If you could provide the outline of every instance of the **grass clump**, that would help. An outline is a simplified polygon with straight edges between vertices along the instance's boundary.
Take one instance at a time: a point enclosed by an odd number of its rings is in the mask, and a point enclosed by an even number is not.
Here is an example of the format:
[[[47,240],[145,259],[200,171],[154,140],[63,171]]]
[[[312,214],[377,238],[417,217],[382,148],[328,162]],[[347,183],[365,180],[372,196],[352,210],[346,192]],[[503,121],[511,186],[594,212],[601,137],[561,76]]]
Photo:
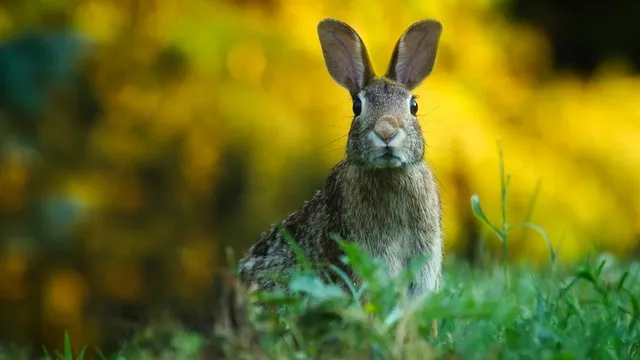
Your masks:
[[[264,302],[285,308],[280,312],[268,311],[250,304],[235,310],[247,311],[248,321],[219,328],[216,337],[186,332],[177,327],[156,330],[138,335],[117,354],[98,358],[123,360],[174,359],[431,359],[437,358],[462,359],[637,359],[640,339],[640,312],[638,303],[640,263],[620,263],[605,256],[588,259],[572,269],[561,269],[554,273],[547,271],[534,272],[524,266],[508,265],[509,282],[506,286],[502,266],[479,269],[451,260],[447,264],[442,290],[414,305],[404,301],[402,278],[392,280],[380,275],[376,261],[366,262],[367,256],[358,251],[356,259],[352,264],[364,280],[362,285],[370,294],[365,302],[336,285],[324,283],[318,274],[308,271],[298,270],[291,274],[289,291],[257,294]],[[69,347],[62,354],[50,354],[47,359],[83,359],[84,354],[72,354]],[[433,320],[438,321],[439,329],[436,337],[431,326]],[[8,354],[0,359],[18,359]],[[348,243],[349,250],[356,252],[355,247]],[[365,293],[360,287],[355,294]]]

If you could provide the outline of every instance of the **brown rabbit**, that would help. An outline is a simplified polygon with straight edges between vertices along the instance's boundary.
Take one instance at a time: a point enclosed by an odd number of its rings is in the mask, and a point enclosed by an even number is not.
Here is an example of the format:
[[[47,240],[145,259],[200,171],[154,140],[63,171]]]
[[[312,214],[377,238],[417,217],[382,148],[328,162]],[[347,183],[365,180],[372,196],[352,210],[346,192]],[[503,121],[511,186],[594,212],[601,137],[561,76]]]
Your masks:
[[[324,188],[298,210],[287,217],[281,224],[305,252],[306,256],[313,262],[331,263],[342,268],[353,277],[340,260],[341,252],[331,234],[336,234],[342,239],[355,242],[362,248],[385,262],[392,276],[396,275],[416,256],[429,255],[429,261],[418,273],[410,288],[410,294],[415,297],[438,288],[441,276],[443,252],[440,199],[433,173],[424,160],[425,144],[422,132],[416,117],[418,106],[411,90],[417,87],[432,71],[442,27],[437,20],[424,20],[411,25],[396,43],[386,75],[380,78],[375,75],[364,44],[358,34],[348,25],[337,20],[327,19],[320,22],[317,29],[326,65],[332,78],[351,93],[354,116],[349,133],[345,158],[333,168],[326,181]],[[276,226],[272,226],[268,231],[264,232],[239,263],[239,271],[243,280],[262,290],[275,289],[276,283],[269,278],[269,274],[284,274],[296,265],[296,258],[291,248]]]

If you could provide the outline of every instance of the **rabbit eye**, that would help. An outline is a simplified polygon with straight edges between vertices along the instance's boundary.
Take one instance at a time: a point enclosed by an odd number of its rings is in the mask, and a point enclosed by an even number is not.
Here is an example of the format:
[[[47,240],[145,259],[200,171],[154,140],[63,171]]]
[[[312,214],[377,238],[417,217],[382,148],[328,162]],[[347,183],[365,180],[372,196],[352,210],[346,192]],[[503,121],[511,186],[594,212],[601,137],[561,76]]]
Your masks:
[[[352,109],[355,116],[359,116],[361,113],[362,107],[361,100],[358,98],[356,98],[353,103],[353,107]]]
[[[412,98],[410,104],[410,111],[412,115],[416,115],[416,114],[418,110],[418,105],[415,99],[416,98]]]

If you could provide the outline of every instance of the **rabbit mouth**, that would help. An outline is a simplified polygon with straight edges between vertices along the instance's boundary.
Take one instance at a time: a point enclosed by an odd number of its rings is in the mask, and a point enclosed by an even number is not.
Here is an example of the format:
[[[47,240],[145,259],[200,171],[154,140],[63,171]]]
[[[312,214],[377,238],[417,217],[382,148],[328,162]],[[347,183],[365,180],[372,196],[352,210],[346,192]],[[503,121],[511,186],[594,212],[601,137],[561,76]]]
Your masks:
[[[393,168],[400,167],[403,163],[402,159],[391,151],[388,150],[380,155],[374,158],[373,162],[376,168]]]

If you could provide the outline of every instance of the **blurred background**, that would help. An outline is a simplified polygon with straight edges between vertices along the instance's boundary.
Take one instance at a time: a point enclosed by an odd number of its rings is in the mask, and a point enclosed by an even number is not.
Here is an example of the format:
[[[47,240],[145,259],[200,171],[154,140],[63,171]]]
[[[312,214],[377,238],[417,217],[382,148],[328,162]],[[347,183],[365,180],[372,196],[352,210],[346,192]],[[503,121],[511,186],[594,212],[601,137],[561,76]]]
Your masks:
[[[74,344],[112,347],[140,324],[169,313],[193,319],[211,302],[211,282],[216,269],[226,264],[225,248],[232,247],[236,258],[271,224],[282,219],[320,188],[331,167],[342,158],[352,113],[349,95],[326,72],[315,27],[323,17],[336,17],[351,24],[364,39],[378,74],[385,70],[395,41],[413,21],[436,17],[445,26],[434,73],[418,90],[420,118],[428,144],[427,156],[441,184],[447,253],[477,263],[481,246],[499,255],[497,240],[480,227],[470,211],[469,195],[479,193],[485,212],[494,220],[500,215],[500,186],[496,141],[502,138],[511,185],[508,217],[514,223],[530,217],[547,230],[563,262],[577,261],[589,251],[608,251],[621,256],[637,256],[640,233],[640,41],[640,2],[631,0],[579,5],[549,0],[451,0],[433,1],[329,0],[321,2],[290,0],[8,0],[0,3],[0,343],[58,347],[67,329]],[[536,233],[514,232],[511,257],[536,265],[547,260],[546,245]]]

